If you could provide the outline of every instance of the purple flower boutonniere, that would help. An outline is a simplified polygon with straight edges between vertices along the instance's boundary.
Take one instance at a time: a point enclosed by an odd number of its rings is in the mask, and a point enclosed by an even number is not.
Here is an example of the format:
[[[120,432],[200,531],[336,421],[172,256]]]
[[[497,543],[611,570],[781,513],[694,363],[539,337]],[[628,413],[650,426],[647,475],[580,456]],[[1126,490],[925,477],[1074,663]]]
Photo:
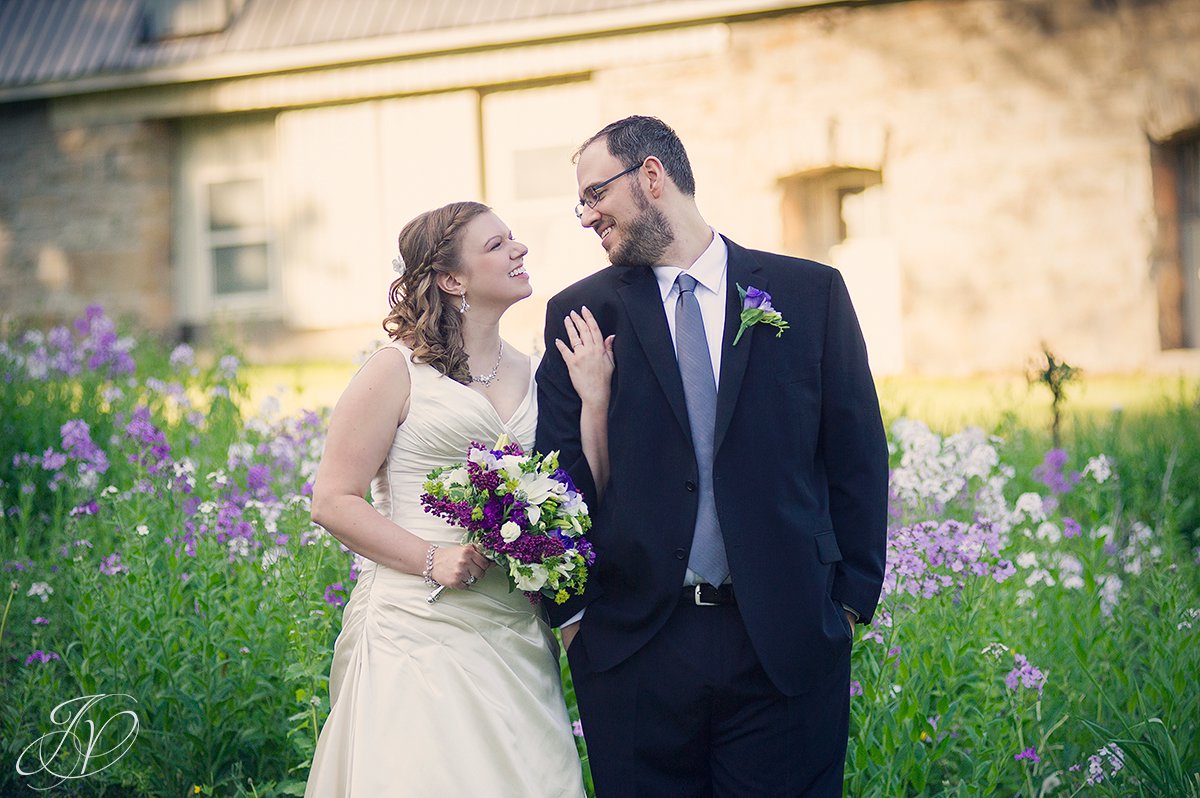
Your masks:
[[[784,320],[781,314],[772,307],[770,294],[752,286],[744,288],[738,283],[737,288],[743,303],[743,308],[740,315],[740,326],[732,345],[736,346],[742,335],[747,329],[756,324],[766,324],[777,328],[776,337],[780,337],[783,331],[789,328],[788,322]]]

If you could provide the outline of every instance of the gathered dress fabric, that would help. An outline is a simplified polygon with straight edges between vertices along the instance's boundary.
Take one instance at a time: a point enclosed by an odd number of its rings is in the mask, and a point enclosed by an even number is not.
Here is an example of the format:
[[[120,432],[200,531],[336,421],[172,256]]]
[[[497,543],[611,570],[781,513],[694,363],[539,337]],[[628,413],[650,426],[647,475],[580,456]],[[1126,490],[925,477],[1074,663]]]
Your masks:
[[[446,589],[435,604],[426,603],[431,590],[421,578],[366,560],[346,605],[330,672],[331,711],[321,731],[307,785],[306,798],[372,798],[467,795],[559,798],[583,796],[581,769],[562,693],[556,642],[539,606],[532,605],[522,591],[511,591],[502,570],[493,566],[468,590]],[[425,512],[419,500],[427,474],[435,468],[463,462],[471,441],[491,446],[502,432],[528,451],[533,444],[537,412],[532,370],[525,398],[511,418],[505,421],[483,395],[412,359],[412,351],[394,342],[408,362],[412,390],[408,415],[396,431],[387,458],[371,484],[373,507],[408,531],[440,546],[461,543],[461,530]]]

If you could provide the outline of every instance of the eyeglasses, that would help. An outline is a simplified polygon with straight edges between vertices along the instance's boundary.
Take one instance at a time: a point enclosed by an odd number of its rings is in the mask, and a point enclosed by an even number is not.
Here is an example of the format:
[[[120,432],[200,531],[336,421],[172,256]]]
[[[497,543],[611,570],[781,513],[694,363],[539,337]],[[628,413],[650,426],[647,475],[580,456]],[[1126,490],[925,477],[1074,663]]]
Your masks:
[[[584,189],[581,200],[575,207],[574,211],[577,219],[581,219],[585,208],[594,208],[602,198],[600,190],[616,180],[641,168],[643,162],[639,162],[616,175],[599,183],[595,184]]]

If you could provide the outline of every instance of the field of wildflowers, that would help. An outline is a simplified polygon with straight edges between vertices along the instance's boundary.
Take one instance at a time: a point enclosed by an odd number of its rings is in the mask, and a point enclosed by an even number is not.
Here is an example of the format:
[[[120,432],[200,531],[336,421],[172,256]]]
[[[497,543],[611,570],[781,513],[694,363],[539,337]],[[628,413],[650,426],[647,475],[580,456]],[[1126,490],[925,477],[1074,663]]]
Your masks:
[[[326,675],[340,611],[358,570],[353,557],[309,519],[309,498],[325,420],[323,413],[246,412],[244,372],[233,352],[197,353],[126,334],[98,307],[69,326],[7,335],[0,346],[0,795],[123,795],[302,795],[307,764],[328,705]],[[942,435],[916,419],[889,418],[893,473],[888,569],[881,610],[873,627],[860,629],[853,656],[852,731],[845,784],[849,796],[1200,796],[1200,406],[1195,395],[1181,395],[1150,415],[1078,420],[1064,430],[1064,449],[1052,448],[1046,432],[1010,423]]]

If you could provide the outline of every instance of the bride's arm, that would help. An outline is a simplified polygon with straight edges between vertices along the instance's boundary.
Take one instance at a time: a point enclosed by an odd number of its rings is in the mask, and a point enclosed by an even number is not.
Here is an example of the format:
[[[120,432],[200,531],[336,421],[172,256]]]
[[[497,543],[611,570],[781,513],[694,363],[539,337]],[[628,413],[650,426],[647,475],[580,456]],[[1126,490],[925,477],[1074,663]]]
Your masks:
[[[372,478],[386,459],[395,433],[407,414],[411,384],[403,353],[391,347],[375,353],[352,379],[333,411],[313,490],[312,519],[357,554],[395,570],[418,575],[424,572],[429,544],[377,512],[365,499]],[[476,551],[466,547],[447,547],[437,550],[432,577],[442,584],[458,588],[470,573],[480,574],[491,564]]]
[[[567,365],[572,383],[581,401],[580,424],[580,443],[595,484],[597,504],[602,499],[610,470],[607,421],[611,387],[611,379],[614,369],[613,346],[614,336],[604,337],[592,313],[584,306],[581,312],[572,311],[563,322],[571,345],[556,339],[556,344]]]

